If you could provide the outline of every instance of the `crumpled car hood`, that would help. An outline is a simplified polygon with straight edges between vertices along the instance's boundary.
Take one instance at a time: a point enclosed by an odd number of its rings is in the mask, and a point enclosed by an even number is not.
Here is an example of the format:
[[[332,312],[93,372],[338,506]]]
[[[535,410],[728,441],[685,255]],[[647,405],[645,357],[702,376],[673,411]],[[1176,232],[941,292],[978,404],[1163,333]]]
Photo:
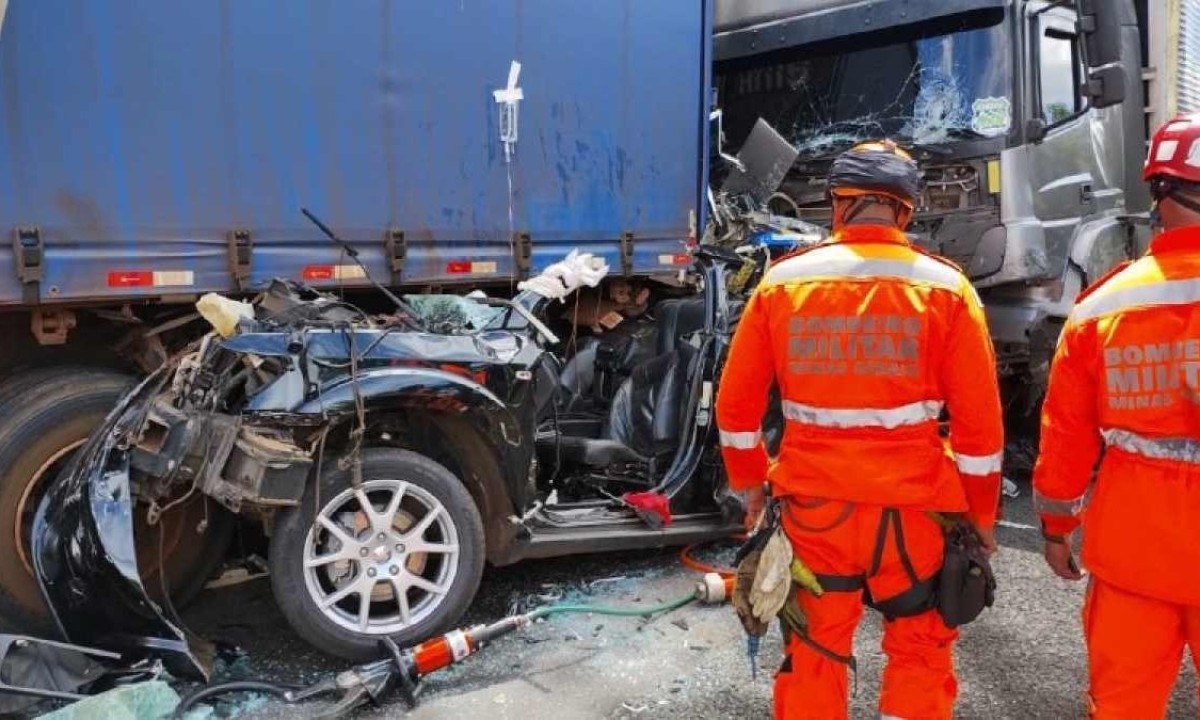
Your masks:
[[[273,332],[249,332],[221,341],[222,347],[231,352],[284,357],[303,351],[308,358],[321,361],[346,361],[353,354],[361,361],[417,360],[434,363],[444,362],[473,363],[477,362],[498,363],[508,362],[528,341],[508,331],[484,331],[468,335],[444,335],[420,332],[404,332],[393,330],[361,329],[353,331],[315,329],[303,333]]]

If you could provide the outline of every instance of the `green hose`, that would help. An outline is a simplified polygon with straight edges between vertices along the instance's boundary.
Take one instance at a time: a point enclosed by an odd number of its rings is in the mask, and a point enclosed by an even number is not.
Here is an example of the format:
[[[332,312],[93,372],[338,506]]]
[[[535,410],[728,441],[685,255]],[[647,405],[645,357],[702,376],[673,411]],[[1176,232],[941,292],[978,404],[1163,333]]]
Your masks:
[[[540,607],[527,614],[530,621],[556,614],[583,613],[592,613],[600,615],[635,617],[646,617],[656,614],[666,612],[685,606],[696,600],[697,596],[693,593],[659,605],[639,608],[621,608],[576,604],[563,604]]]

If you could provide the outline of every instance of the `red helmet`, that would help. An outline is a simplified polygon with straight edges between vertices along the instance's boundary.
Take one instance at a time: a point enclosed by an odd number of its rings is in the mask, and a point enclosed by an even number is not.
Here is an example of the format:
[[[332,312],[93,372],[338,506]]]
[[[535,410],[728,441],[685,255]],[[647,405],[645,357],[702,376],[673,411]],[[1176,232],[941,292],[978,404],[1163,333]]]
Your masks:
[[[1143,180],[1148,181],[1156,179],[1174,179],[1189,183],[1200,183],[1200,113],[1178,116],[1159,128],[1152,138],[1143,173]]]

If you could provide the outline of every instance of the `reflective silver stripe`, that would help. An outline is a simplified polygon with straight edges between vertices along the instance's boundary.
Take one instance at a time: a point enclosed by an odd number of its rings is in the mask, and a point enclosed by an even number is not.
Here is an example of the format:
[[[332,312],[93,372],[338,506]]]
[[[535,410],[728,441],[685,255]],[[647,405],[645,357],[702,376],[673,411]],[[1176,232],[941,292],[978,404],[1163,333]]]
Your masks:
[[[762,439],[762,435],[761,431],[744,432],[734,432],[722,430],[719,432],[720,444],[723,447],[743,450],[757,448]]]
[[[1094,295],[1083,300],[1070,314],[1070,321],[1081,322],[1115,312],[1132,308],[1165,305],[1174,305],[1200,302],[1200,279],[1162,281],[1105,292],[1102,288]]]
[[[977,456],[955,453],[955,462],[960,472],[971,475],[986,475],[1001,472],[1004,455],[1004,451],[990,455]]]
[[[891,277],[932,284],[958,292],[962,291],[965,285],[963,276],[953,268],[930,258],[918,255],[912,261],[863,257],[850,247],[842,245],[832,245],[813,250],[780,263],[770,270],[764,281],[768,284],[822,277],[845,278],[864,278]]]
[[[1033,496],[1034,509],[1040,514],[1075,517],[1081,513],[1086,503],[1086,495],[1071,499],[1063,500],[1048,498],[1035,489]]]
[[[810,406],[784,399],[782,403],[783,413],[788,420],[815,426],[837,428],[881,427],[887,429],[937,420],[944,404],[940,401],[928,400],[890,408],[822,408]]]
[[[1187,438],[1151,438],[1121,429],[1103,429],[1101,433],[1106,443],[1110,446],[1131,453],[1154,459],[1168,460],[1200,465],[1200,441]]]

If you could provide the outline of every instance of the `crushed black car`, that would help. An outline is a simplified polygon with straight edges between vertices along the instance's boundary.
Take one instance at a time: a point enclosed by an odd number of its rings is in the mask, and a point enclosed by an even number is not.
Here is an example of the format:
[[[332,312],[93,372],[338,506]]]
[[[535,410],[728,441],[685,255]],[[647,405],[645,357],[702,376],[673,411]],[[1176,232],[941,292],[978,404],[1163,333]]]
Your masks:
[[[729,535],[740,529],[741,503],[727,489],[716,445],[712,410],[719,367],[742,301],[727,291],[730,277],[747,267],[747,256],[715,245],[698,245],[686,290],[660,300],[617,332],[561,339],[547,324],[567,292],[561,274],[507,299],[423,295],[391,315],[374,316],[294,282],[279,280],[212,332],[149,377],[123,399],[43,500],[34,523],[35,566],[48,604],[65,637],[131,654],[163,657],[172,673],[206,677],[212,653],[143,588],[133,541],[133,516],[143,508],[156,519],[197,493],[207,499],[208,514],[235,513],[261,521],[269,540],[270,579],[278,604],[297,633],[324,652],[354,660],[376,657],[381,635],[407,646],[456,623],[476,592],[485,561],[499,566],[535,557],[683,544]],[[646,513],[630,496],[660,497],[668,514]]]

